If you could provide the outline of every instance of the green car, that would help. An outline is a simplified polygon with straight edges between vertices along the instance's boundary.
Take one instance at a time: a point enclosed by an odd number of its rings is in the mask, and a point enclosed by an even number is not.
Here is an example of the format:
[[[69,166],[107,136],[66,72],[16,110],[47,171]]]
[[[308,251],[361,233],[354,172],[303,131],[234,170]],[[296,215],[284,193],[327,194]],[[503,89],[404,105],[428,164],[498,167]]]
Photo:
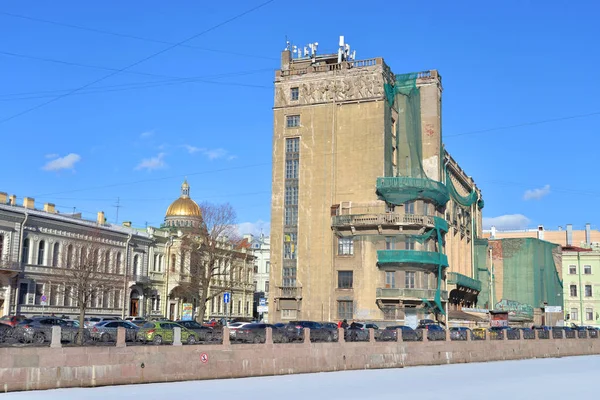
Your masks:
[[[192,331],[176,323],[168,321],[154,321],[150,322],[146,322],[139,330],[137,334],[137,341],[150,342],[157,345],[165,343],[173,343],[174,339],[174,328],[177,327],[181,329],[181,343],[194,344],[198,341],[197,335]]]

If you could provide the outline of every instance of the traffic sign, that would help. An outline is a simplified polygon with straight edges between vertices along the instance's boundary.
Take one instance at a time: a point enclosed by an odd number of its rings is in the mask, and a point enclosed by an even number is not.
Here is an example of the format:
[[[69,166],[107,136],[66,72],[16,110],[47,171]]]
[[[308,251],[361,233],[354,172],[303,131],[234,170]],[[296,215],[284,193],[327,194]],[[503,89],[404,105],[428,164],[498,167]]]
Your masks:
[[[42,295],[40,301],[41,299],[41,305],[43,306],[47,305],[47,297],[44,295]]]
[[[202,353],[200,356],[201,362],[203,363],[207,363],[209,358],[208,359],[208,354],[206,353]]]
[[[257,312],[260,313],[264,313],[268,312],[268,307],[266,306],[258,306],[257,308]]]
[[[266,299],[264,298],[260,298],[259,301],[259,306],[266,306]]]
[[[230,302],[230,293],[226,292],[225,294],[224,292],[223,299],[224,303],[226,304]]]
[[[550,313],[558,313],[562,312],[562,307],[560,306],[546,306],[545,308],[545,312]]]

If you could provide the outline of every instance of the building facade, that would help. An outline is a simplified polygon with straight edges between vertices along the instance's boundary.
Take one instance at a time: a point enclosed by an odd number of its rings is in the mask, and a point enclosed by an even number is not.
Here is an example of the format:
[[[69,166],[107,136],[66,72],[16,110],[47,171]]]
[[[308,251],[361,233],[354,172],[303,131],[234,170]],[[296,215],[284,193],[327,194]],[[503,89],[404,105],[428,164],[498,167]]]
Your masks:
[[[443,319],[447,308],[475,305],[481,285],[475,276],[474,241],[481,232],[482,195],[474,182],[445,150],[442,144],[441,103],[441,77],[436,70],[395,76],[381,58],[354,61],[341,46],[338,54],[293,58],[291,50],[283,50],[280,70],[276,71],[275,86],[271,229],[271,289],[269,297],[269,314],[272,322],[294,319],[400,321],[414,326],[422,317]]]
[[[0,193],[0,310],[5,314],[22,314],[27,316],[47,314],[77,316],[79,311],[72,299],[67,296],[61,272],[65,267],[66,255],[72,253],[76,257],[86,248],[93,247],[101,256],[103,272],[114,278],[112,287],[90,304],[87,314],[97,316],[129,316],[181,318],[183,314],[183,303],[193,304],[194,316],[198,311],[198,296],[181,289],[190,282],[191,252],[184,244],[186,231],[200,228],[202,221],[201,208],[189,197],[190,187],[185,181],[181,189],[181,196],[170,205],[165,216],[165,222],[160,228],[150,227],[143,230],[132,228],[129,221],[120,226],[107,223],[103,212],[99,212],[97,221],[83,220],[80,215],[61,215],[52,204],[46,203],[42,210],[37,210],[33,199],[25,198],[22,205],[16,205],[16,197]],[[222,254],[218,271],[210,281],[209,298],[204,318],[248,318],[252,317],[254,285],[254,257],[250,248],[236,247],[224,239],[220,249]],[[223,295],[230,292],[230,301],[227,309]]]
[[[264,308],[259,308],[261,300],[259,299],[264,299],[265,303],[264,307],[268,307],[268,300],[270,288],[270,237],[261,233],[259,236],[249,235],[244,236],[248,242],[255,258],[254,277],[255,296],[254,307],[255,311],[253,315],[257,318],[268,322],[268,311],[264,311]]]

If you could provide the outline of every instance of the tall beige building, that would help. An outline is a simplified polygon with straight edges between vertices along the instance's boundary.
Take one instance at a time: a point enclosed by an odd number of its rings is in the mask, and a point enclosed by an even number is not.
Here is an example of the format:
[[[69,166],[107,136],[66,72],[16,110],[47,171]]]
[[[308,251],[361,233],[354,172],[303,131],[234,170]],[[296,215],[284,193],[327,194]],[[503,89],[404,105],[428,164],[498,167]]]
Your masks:
[[[275,83],[271,232],[270,320],[277,321],[292,319],[398,321],[414,324],[421,318],[444,318],[446,309],[474,305],[481,286],[474,267],[474,241],[481,231],[481,194],[474,182],[445,150],[441,138],[441,77],[436,70],[395,76],[381,58],[355,61],[342,45],[338,54],[293,57],[290,49],[282,52],[281,69],[276,72]]]

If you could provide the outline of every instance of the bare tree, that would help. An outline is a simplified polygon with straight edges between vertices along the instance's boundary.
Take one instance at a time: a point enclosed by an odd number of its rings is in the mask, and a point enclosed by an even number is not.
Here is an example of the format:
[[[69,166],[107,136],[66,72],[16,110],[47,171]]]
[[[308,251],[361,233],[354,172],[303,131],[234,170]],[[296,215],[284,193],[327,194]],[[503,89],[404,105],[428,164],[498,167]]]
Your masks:
[[[89,241],[79,244],[68,244],[63,250],[61,260],[61,268],[57,268],[55,277],[61,284],[60,291],[69,302],[79,309],[79,331],[77,337],[78,344],[82,344],[84,337],[84,321],[87,310],[95,306],[95,302],[103,295],[108,295],[108,291],[118,287],[123,282],[117,275],[106,273],[105,268],[107,260],[106,255],[107,248],[101,245],[99,234],[95,232]]]
[[[230,204],[218,204],[204,203],[200,205],[202,216],[202,221],[199,226],[182,230],[181,253],[189,255],[189,264],[186,263],[182,278],[175,295],[198,300],[198,310],[197,319],[200,323],[205,314],[207,301],[227,291],[231,291],[233,287],[244,282],[245,273],[244,268],[245,263],[238,258],[242,255],[238,249],[242,241],[238,234],[235,224],[236,220],[236,212]]]

